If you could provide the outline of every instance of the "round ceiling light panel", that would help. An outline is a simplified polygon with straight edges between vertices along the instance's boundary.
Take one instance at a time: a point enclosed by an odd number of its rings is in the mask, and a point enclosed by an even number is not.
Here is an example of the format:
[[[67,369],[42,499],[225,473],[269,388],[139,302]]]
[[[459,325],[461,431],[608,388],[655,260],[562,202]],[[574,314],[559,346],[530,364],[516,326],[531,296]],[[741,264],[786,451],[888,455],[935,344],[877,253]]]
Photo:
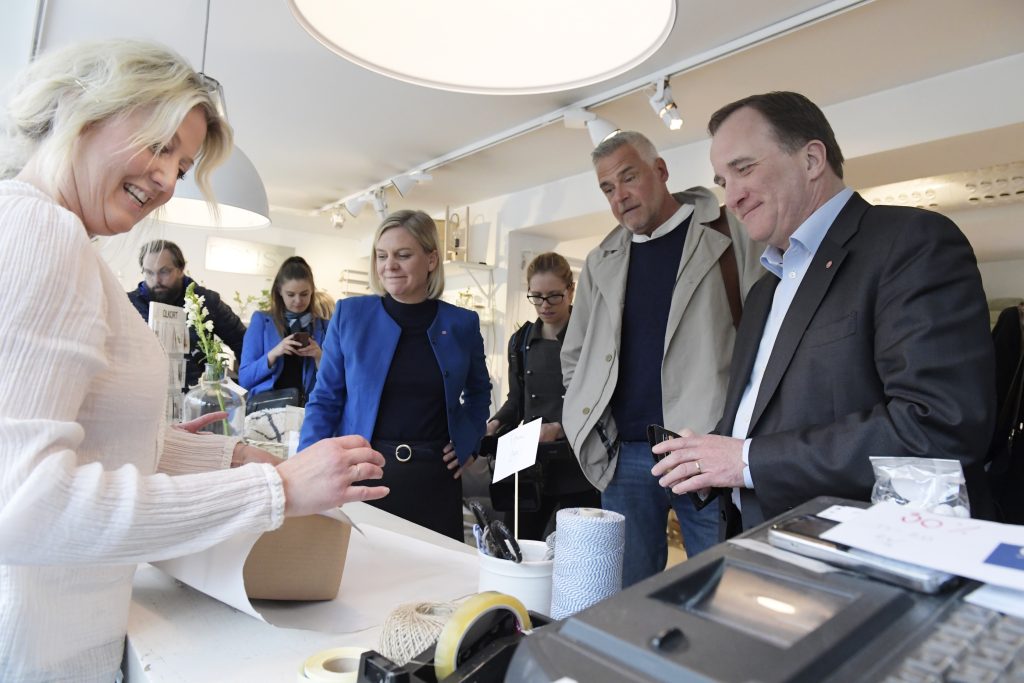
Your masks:
[[[483,0],[288,0],[293,13],[305,30],[334,52],[352,62],[386,76],[427,87],[476,94],[532,94],[567,90],[607,80],[642,63],[662,46],[674,26],[676,11],[675,0],[533,0],[502,2]]]

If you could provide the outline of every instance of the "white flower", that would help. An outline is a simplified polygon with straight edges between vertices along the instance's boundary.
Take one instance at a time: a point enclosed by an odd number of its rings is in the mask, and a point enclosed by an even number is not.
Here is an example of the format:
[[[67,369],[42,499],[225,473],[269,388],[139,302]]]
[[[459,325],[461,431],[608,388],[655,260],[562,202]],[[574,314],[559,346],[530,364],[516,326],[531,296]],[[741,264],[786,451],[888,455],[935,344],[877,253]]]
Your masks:
[[[210,332],[213,332],[214,328],[214,324],[213,321],[212,321],[207,320],[204,324],[205,329]]]

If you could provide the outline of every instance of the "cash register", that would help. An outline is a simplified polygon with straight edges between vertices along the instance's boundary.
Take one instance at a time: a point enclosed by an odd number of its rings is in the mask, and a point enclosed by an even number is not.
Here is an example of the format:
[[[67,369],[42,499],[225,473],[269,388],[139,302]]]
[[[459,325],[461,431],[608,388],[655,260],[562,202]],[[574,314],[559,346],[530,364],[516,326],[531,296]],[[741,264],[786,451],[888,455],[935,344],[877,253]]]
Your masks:
[[[964,597],[980,584],[949,577],[924,592],[783,552],[768,543],[770,532],[837,505],[865,508],[867,504],[822,496],[557,623],[532,613],[534,628],[525,634],[515,628],[514,619],[496,618],[478,633],[465,636],[455,670],[440,683],[603,683],[993,683],[1006,681],[1024,683],[1024,620],[964,602]],[[436,683],[433,647],[402,667],[374,652],[364,653],[358,679],[362,683]],[[928,582],[911,581],[908,585],[928,586]]]
[[[847,571],[819,571],[807,563],[793,563],[773,554],[766,540],[770,525],[797,515],[815,514],[834,504],[865,505],[823,496],[744,534],[741,543],[726,542],[564,620],[536,629],[519,642],[503,676],[508,683],[623,681],[628,682],[845,683],[878,681],[888,683],[933,682],[968,683],[1024,680],[1024,621],[963,602],[964,595],[979,586],[972,582],[954,582],[933,595],[914,591]]]

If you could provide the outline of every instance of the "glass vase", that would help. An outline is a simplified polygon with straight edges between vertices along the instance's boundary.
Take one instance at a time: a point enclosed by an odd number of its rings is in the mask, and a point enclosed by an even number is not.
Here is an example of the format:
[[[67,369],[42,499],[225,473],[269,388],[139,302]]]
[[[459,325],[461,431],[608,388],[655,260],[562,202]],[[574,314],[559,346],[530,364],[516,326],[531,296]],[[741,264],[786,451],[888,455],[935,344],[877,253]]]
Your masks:
[[[212,422],[199,431],[231,436],[243,436],[246,412],[244,395],[235,388],[227,379],[223,368],[218,369],[207,365],[197,386],[191,389],[185,396],[183,402],[183,421],[190,421],[207,414],[222,411],[227,412],[227,418]]]

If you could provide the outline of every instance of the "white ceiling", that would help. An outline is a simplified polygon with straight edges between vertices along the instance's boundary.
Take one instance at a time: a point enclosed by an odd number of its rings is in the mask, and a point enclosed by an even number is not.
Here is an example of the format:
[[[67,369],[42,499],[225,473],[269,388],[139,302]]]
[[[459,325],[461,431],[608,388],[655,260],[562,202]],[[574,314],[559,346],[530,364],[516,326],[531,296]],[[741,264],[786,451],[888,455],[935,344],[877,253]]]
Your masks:
[[[598,114],[625,128],[641,129],[663,150],[703,139],[708,115],[720,105],[751,93],[777,89],[800,90],[823,107],[1024,51],[1024,3],[1019,0],[831,0],[677,0],[678,20],[666,44],[644,64],[610,81],[561,93],[524,96],[487,96],[443,92],[392,80],[351,64],[330,52],[299,27],[285,0],[212,0],[205,71],[223,83],[237,141],[262,174],[276,221],[307,230],[332,231],[327,214],[308,219],[318,208],[404,172],[516,130],[534,129],[432,171],[434,181],[416,188],[404,199],[389,190],[390,208],[413,206],[435,213],[588,171],[589,139],[585,133],[544,122],[569,105],[600,102],[630,84],[641,85],[671,71],[673,93],[687,123],[671,133],[654,116],[642,91],[624,95],[593,107]],[[0,79],[26,63],[37,10],[43,8],[42,51],[79,40],[118,37],[158,40],[200,65],[206,0],[4,0],[5,19],[0,29]],[[921,177],[962,172],[1024,160],[1024,136],[1017,127],[1009,144],[988,139],[952,139],[850,160],[849,180],[856,187],[869,187]],[[372,228],[375,221],[369,209],[344,227],[349,236]],[[437,35],[437,50],[460,51],[459,35]],[[724,47],[754,40],[761,41],[737,53],[721,56]],[[799,26],[817,14],[821,20]]]

